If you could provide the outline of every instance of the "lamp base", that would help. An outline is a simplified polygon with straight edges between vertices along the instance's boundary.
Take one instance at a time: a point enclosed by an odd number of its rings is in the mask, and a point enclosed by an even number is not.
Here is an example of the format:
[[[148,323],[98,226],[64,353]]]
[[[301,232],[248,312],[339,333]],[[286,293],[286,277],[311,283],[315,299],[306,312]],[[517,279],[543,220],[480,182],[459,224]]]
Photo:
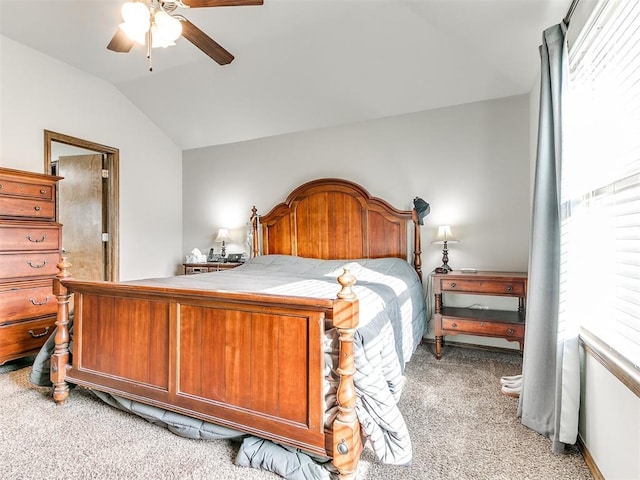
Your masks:
[[[450,270],[450,269],[445,268],[441,267],[436,267],[435,272],[437,274],[448,274]]]

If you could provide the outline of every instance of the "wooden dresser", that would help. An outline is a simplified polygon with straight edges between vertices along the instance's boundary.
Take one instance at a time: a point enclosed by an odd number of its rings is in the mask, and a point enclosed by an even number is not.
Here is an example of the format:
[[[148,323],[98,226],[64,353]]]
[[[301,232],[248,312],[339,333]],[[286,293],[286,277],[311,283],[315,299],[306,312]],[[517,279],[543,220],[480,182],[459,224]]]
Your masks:
[[[57,273],[57,264],[60,258],[61,240],[61,225],[56,222],[56,188],[60,177],[0,168],[0,365],[10,360],[36,353],[54,330],[57,307],[56,299],[52,292],[52,279]]]
[[[525,313],[527,289],[527,274],[519,272],[506,272],[488,271],[472,273],[463,273],[459,271],[453,271],[447,274],[433,274],[432,279],[435,305],[434,322],[436,345],[436,357],[440,359],[444,336],[462,334],[501,338],[511,341],[518,341],[521,352],[524,344],[525,326]],[[518,307],[512,311],[469,307],[453,307],[444,305],[443,294],[457,294],[514,297],[518,299]]]

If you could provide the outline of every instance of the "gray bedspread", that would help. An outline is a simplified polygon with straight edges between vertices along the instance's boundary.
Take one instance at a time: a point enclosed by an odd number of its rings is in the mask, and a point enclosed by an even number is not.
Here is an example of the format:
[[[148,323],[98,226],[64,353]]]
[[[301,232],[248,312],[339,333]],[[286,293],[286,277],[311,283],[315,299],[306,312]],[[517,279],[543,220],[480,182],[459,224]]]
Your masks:
[[[376,457],[383,463],[400,465],[410,463],[412,456],[411,442],[406,425],[397,404],[402,391],[405,367],[423,336],[426,323],[426,308],[423,289],[415,270],[406,262],[400,259],[321,260],[281,255],[269,255],[254,258],[238,268],[213,273],[164,278],[149,279],[124,283],[212,290],[243,291],[322,298],[335,298],[340,287],[336,279],[347,265],[357,280],[354,290],[360,302],[360,323],[354,339],[356,373],[354,379],[357,394],[356,413]],[[286,478],[322,478],[323,474],[315,470],[318,462],[298,461],[305,455],[282,448],[284,463],[278,466],[268,459],[279,456],[264,448],[265,442],[252,436],[243,443],[237,462],[247,466],[257,466],[275,471]],[[109,399],[102,395],[104,400],[117,407],[126,409],[170,428],[175,433],[190,437],[213,438],[209,433],[215,426],[185,418],[185,427],[181,427],[174,414],[151,415],[153,409],[122,399]],[[337,357],[331,352],[336,338],[335,332],[328,331],[326,335],[326,403],[328,412],[326,421],[330,422],[335,412],[335,401]],[[220,431],[222,437],[240,433]],[[34,372],[45,369],[41,366],[34,365]],[[259,456],[256,449],[264,451]],[[39,378],[32,378],[35,384]]]

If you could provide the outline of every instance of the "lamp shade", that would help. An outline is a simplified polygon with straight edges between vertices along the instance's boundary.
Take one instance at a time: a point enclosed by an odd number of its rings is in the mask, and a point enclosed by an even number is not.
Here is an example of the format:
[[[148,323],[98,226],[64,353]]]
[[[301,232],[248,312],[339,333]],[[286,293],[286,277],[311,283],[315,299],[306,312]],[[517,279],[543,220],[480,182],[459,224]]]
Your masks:
[[[432,243],[435,244],[444,244],[445,242],[450,243],[456,243],[460,242],[452,235],[451,229],[449,225],[438,226],[438,232],[436,238]]]
[[[226,241],[230,239],[230,235],[228,229],[224,228],[220,228],[215,239],[216,242],[222,242]]]

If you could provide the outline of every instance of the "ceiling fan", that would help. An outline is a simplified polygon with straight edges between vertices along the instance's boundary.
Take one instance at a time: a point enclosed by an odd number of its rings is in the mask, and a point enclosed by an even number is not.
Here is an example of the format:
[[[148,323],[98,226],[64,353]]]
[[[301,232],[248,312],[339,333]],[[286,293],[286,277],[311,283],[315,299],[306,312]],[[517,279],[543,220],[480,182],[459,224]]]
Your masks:
[[[220,65],[228,64],[233,60],[234,56],[183,16],[176,13],[177,8],[196,8],[230,6],[262,5],[264,0],[176,0],[172,1],[154,0],[129,0],[122,5],[122,13],[124,22],[120,26],[108,45],[107,49],[117,52],[125,53],[130,51],[136,42],[147,45],[147,57],[151,60],[151,47],[166,47],[174,44],[175,40],[182,36],[206,54]]]

